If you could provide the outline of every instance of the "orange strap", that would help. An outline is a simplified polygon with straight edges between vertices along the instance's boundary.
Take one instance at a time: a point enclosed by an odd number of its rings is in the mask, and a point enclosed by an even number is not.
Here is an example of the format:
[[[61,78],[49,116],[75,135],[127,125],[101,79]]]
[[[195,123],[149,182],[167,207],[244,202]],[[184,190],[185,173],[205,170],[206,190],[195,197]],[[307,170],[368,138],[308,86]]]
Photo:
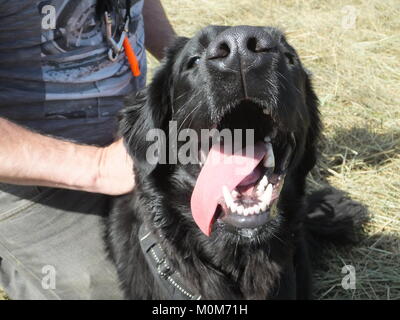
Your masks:
[[[138,60],[132,47],[130,44],[128,37],[128,35],[125,36],[123,43],[124,49],[133,74],[136,78],[137,77],[141,75],[141,73]]]

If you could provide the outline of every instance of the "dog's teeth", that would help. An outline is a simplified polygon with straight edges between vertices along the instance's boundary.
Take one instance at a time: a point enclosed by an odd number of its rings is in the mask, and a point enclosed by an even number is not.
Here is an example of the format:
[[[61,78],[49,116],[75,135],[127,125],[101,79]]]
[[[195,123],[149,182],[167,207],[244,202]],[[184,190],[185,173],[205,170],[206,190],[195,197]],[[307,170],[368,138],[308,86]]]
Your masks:
[[[275,166],[275,161],[273,153],[272,156],[268,156],[268,155],[264,157],[263,164],[264,167],[269,168],[274,168]]]
[[[240,194],[235,190],[229,192],[228,186],[223,186],[222,189],[224,199],[227,206],[230,209],[231,213],[235,213],[235,214],[247,216],[252,215],[259,214],[266,211],[266,210],[270,204],[272,198],[273,188],[273,184],[268,183],[268,179],[265,175],[261,180],[257,189],[257,193],[259,196],[259,203],[254,205],[250,207],[245,207],[242,204],[234,202],[234,198]]]
[[[236,203],[232,202],[230,208],[233,214],[234,213],[237,211],[238,205]]]
[[[264,191],[266,186],[268,185],[268,178],[264,175],[262,179],[260,181],[258,186],[260,187],[260,191]]]
[[[272,196],[273,187],[272,184],[268,184],[267,188],[263,195],[262,194],[260,201],[261,199],[261,206],[263,210],[263,212],[266,208],[267,207],[269,206]],[[265,207],[265,209],[263,208]]]
[[[266,109],[263,109],[263,113],[267,115],[270,115],[270,111]]]
[[[262,212],[266,211],[267,207],[267,203],[262,202],[260,205],[261,212]]]
[[[258,184],[256,189],[256,193],[260,198],[264,192],[266,187],[268,184],[268,178],[264,175],[263,177]]]
[[[237,190],[232,190],[231,195],[235,198],[237,198],[239,196],[239,192],[235,191]]]
[[[236,211],[237,209],[237,213],[241,215],[243,214],[245,209],[244,209],[243,205],[238,205]]]
[[[231,195],[231,194],[226,186],[223,186],[222,189],[223,194],[226,205],[230,208],[233,203],[233,199]]]
[[[265,199],[268,206],[270,205],[271,200],[272,196],[273,188],[272,184],[269,184],[267,187],[265,194]]]
[[[268,180],[267,176],[264,175],[261,181],[261,182],[263,186],[267,186],[268,182]]]
[[[259,214],[261,209],[259,205],[255,205],[254,208],[254,214]]]
[[[275,167],[275,159],[272,145],[270,142],[266,142],[267,153],[266,154],[264,157],[263,162],[263,166],[268,168],[272,168]]]
[[[255,207],[253,206],[254,207],[250,207],[249,210],[249,215],[253,215],[255,212]]]

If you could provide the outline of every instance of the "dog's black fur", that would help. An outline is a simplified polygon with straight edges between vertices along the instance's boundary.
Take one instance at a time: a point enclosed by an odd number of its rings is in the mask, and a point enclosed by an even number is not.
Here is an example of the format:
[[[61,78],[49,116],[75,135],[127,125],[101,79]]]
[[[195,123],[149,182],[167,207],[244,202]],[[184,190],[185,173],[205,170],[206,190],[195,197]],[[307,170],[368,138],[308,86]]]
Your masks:
[[[345,243],[353,241],[356,227],[362,223],[364,212],[349,209],[352,201],[343,200],[343,194],[332,189],[305,197],[306,176],[316,163],[316,146],[321,128],[316,96],[313,90],[309,76],[302,66],[296,52],[286,41],[282,33],[273,28],[246,29],[246,27],[208,27],[191,39],[179,38],[170,49],[149,86],[137,95],[123,111],[120,126],[127,148],[135,162],[136,187],[134,193],[119,198],[116,202],[108,222],[108,243],[112,257],[117,267],[122,287],[128,299],[170,299],[163,293],[149,268],[139,244],[138,231],[141,224],[145,223],[160,240],[160,244],[174,268],[182,275],[187,289],[199,294],[205,299],[307,299],[311,297],[311,270],[309,253],[322,238]],[[295,132],[297,143],[294,158],[290,165],[278,203],[279,215],[247,236],[239,232],[235,233],[217,223],[210,237],[205,236],[193,221],[190,208],[190,198],[200,169],[198,165],[165,164],[149,165],[145,160],[146,151],[150,144],[145,138],[148,131],[154,128],[168,129],[168,120],[175,119],[182,128],[210,128],[212,124],[220,121],[227,112],[237,112],[239,116],[231,121],[243,128],[257,128],[261,125],[258,114],[242,110],[234,102],[252,98],[264,107],[269,108],[281,129]],[[219,73],[207,58],[210,49],[224,32],[255,33],[260,43],[262,36],[266,41],[258,52],[256,43],[254,52],[262,55],[261,62],[246,73],[246,80],[235,74]],[[245,106],[250,109],[254,107],[249,103]]]

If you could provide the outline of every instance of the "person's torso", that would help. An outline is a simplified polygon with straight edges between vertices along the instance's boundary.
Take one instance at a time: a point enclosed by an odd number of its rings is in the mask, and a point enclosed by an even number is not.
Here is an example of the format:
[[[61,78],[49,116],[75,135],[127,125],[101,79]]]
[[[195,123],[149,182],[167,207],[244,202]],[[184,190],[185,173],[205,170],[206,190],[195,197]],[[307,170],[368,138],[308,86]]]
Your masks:
[[[130,42],[139,60],[142,76],[135,78],[132,74],[124,54],[120,54],[115,61],[111,61],[108,56],[109,45],[106,40],[103,19],[97,17],[95,12],[96,0],[20,0],[12,1],[0,0],[0,115],[37,131],[86,143],[105,144],[111,141],[116,125],[115,115],[122,106],[122,96],[142,88],[145,83],[146,69],[143,20],[141,14],[143,1],[132,1],[131,11]]]

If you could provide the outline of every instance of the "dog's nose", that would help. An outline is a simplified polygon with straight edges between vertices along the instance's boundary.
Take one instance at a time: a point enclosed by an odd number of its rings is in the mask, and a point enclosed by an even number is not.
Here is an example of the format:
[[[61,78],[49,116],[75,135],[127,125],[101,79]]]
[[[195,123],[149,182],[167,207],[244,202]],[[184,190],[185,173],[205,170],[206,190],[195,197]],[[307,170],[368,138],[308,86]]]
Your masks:
[[[237,71],[241,68],[259,63],[261,59],[257,59],[260,55],[260,54],[268,51],[275,46],[274,45],[272,38],[268,33],[261,28],[243,26],[239,27],[233,27],[226,30],[219,34],[208,46],[206,56],[209,64],[210,64],[221,71]]]

